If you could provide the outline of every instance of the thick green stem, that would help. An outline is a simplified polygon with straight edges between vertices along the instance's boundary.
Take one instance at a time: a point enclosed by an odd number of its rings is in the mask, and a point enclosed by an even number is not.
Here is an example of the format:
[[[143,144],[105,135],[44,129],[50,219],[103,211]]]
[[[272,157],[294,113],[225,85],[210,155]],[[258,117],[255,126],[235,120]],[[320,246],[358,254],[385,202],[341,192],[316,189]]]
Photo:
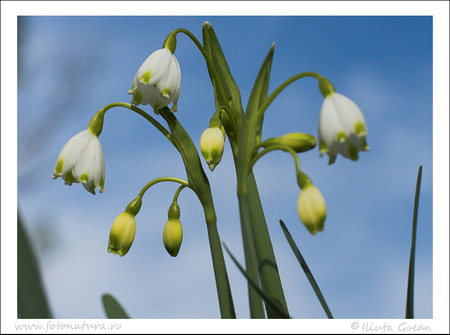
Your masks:
[[[217,228],[216,222],[207,222],[207,229],[211,254],[212,258],[214,273],[216,280],[216,288],[218,293],[221,318],[226,319],[232,319],[236,318],[230,286],[226,269],[221,242]]]
[[[217,221],[210,185],[202,166],[197,150],[192,140],[185,130],[173,114],[165,107],[160,113],[166,121],[172,133],[173,139],[173,143],[180,153],[184,163],[190,188],[194,190],[203,206],[207,228],[214,271],[221,315],[222,318],[235,318],[235,312],[227,273],[221,243],[217,229]]]

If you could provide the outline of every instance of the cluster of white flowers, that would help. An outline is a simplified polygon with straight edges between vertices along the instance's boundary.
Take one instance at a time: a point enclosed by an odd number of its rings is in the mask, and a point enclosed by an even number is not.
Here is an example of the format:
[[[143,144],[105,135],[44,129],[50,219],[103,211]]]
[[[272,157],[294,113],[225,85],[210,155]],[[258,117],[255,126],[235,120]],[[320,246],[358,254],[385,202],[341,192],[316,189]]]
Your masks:
[[[319,151],[321,157],[325,152],[329,157],[329,164],[333,164],[339,152],[343,157],[357,161],[359,152],[370,150],[366,142],[367,129],[363,114],[357,105],[353,101],[341,94],[335,92],[333,87],[323,76],[320,80],[321,90],[325,98],[320,113],[318,125]],[[131,103],[135,105],[151,105],[156,113],[161,109],[173,103],[171,111],[175,112],[177,108],[176,104],[179,97],[181,84],[181,73],[179,63],[171,50],[164,48],[152,53],[140,67],[134,77],[132,87],[128,93],[132,95]],[[54,171],[53,178],[63,177],[65,184],[80,183],[90,192],[94,195],[96,187],[103,193],[105,178],[105,163],[102,149],[98,136],[101,131],[94,131],[90,127],[71,138],[60,152]],[[298,202],[298,209],[300,218],[310,232],[314,234],[322,229],[326,214],[325,202],[319,190],[311,184],[306,186],[301,192]],[[222,158],[226,135],[223,127],[212,127],[205,130],[201,137],[200,144],[201,151],[211,171],[218,165]],[[123,214],[115,222],[113,229],[115,234],[111,245],[120,245],[116,249],[110,246],[110,251],[125,254],[128,250],[134,238],[135,229],[134,216]],[[301,144],[297,151],[307,150],[315,145],[315,139],[305,150],[303,134],[299,141],[296,134],[289,134],[277,140],[285,142],[294,148]],[[167,248],[170,240],[166,231],[177,231],[175,240],[181,242],[182,233],[178,226],[173,224],[165,228],[164,242]],[[176,255],[178,248],[172,248],[172,254]],[[127,241],[122,243],[128,247],[121,247],[123,238]]]

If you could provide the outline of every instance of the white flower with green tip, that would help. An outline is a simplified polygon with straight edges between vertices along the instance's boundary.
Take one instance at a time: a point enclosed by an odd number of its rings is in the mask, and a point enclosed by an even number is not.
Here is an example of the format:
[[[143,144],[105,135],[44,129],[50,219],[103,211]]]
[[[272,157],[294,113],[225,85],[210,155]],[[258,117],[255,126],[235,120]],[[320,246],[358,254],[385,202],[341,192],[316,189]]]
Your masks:
[[[61,177],[65,180],[65,184],[72,185],[72,183],[82,183],[86,190],[95,195],[95,188],[99,188],[101,193],[104,191],[105,171],[105,163],[101,144],[97,136],[88,129],[73,136],[64,146],[59,154],[52,178],[54,179]]]
[[[156,114],[161,109],[173,102],[173,106],[172,111],[176,111],[176,103],[180,94],[181,80],[181,73],[178,61],[174,55],[168,49],[164,48],[154,52],[146,59],[137,72],[134,78],[132,87],[128,93],[133,95],[132,104],[137,105],[144,105],[151,104]]]
[[[325,99],[323,103],[319,119],[318,131],[319,135],[319,149],[321,157],[326,152],[329,156],[329,164],[334,163],[338,152],[344,157],[354,160],[358,160],[358,153],[361,151],[367,151],[369,148],[366,142],[367,130],[363,114],[357,105],[351,100],[345,96],[335,92],[331,92]]]

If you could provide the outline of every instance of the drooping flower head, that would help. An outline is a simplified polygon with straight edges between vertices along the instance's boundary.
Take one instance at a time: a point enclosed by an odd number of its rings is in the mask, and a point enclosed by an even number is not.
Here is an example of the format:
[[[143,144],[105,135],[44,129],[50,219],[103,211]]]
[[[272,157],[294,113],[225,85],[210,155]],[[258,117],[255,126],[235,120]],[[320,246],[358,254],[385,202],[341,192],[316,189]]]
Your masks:
[[[364,117],[359,107],[350,99],[342,94],[336,93],[330,83],[325,79],[327,84],[322,84],[321,90],[325,98],[320,112],[318,129],[319,139],[319,152],[321,156],[326,152],[329,156],[329,164],[334,163],[338,152],[344,157],[354,160],[358,160],[360,151],[368,151],[369,149],[366,140],[367,134],[367,129]]]
[[[135,105],[145,105],[150,104],[158,115],[159,110],[173,102],[172,112],[177,110],[176,104],[179,97],[181,85],[181,73],[178,61],[171,51],[166,48],[162,48],[154,52],[146,59],[137,72],[134,78],[132,88],[127,92],[133,96],[131,103]]]
[[[105,172],[105,165],[102,147],[97,135],[93,134],[90,128],[73,136],[65,145],[59,154],[52,178],[54,179],[61,177],[65,180],[65,184],[72,185],[72,183],[82,183],[86,190],[95,195],[95,188],[100,188],[100,192],[104,192]]]

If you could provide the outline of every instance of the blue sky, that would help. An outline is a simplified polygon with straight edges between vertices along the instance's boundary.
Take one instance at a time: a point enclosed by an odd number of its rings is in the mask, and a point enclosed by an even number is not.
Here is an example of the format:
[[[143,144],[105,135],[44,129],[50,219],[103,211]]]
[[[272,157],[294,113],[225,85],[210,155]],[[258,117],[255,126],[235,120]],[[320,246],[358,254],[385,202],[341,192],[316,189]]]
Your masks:
[[[258,70],[271,44],[275,42],[270,91],[294,74],[305,71],[315,71],[328,78],[339,92],[353,99],[365,114],[370,152],[361,153],[357,163],[338,156],[336,163],[328,167],[328,157],[319,158],[317,148],[300,156],[301,166],[322,192],[327,202],[328,215],[323,232],[312,237],[301,223],[295,208],[299,191],[295,181],[294,163],[286,153],[273,153],[260,160],[254,169],[273,242],[288,306],[292,316],[300,319],[320,319],[326,317],[285,239],[278,221],[283,219],[306,259],[335,317],[342,319],[401,319],[404,315],[415,182],[419,165],[423,166],[416,255],[416,318],[423,319],[436,317],[433,298],[433,235],[442,223],[448,233],[448,220],[437,220],[433,212],[434,191],[433,138],[433,65],[433,16],[206,16],[32,16],[21,19],[17,103],[17,202],[37,249],[50,304],[55,317],[67,319],[104,318],[99,296],[107,291],[117,297],[133,318],[218,319],[219,313],[206,231],[201,207],[193,194],[186,191],[179,196],[184,237],[179,255],[174,259],[167,254],[162,243],[162,232],[175,186],[168,184],[155,186],[146,193],[142,209],[137,216],[137,235],[130,252],[124,257],[113,256],[106,251],[110,227],[114,219],[150,180],[163,176],[185,177],[182,161],[172,146],[145,120],[125,109],[111,109],[106,115],[101,141],[106,161],[105,193],[92,196],[81,185],[65,186],[61,179],[51,180],[57,155],[68,139],[86,127],[94,113],[108,103],[119,101],[130,102],[128,91],[138,68],[151,52],[160,48],[166,36],[176,28],[185,27],[200,39],[202,23],[209,20],[215,30],[238,86],[245,106]],[[214,109],[213,92],[201,54],[186,36],[180,34],[175,54],[181,66],[182,84],[177,116],[197,145]],[[315,135],[322,99],[315,79],[303,79],[293,84],[278,97],[266,112],[262,138],[298,131]],[[223,160],[212,174],[204,164],[212,188],[221,238],[240,261],[244,261],[240,232],[234,169],[230,149],[226,147]],[[225,254],[238,318],[249,317],[245,280]]]

